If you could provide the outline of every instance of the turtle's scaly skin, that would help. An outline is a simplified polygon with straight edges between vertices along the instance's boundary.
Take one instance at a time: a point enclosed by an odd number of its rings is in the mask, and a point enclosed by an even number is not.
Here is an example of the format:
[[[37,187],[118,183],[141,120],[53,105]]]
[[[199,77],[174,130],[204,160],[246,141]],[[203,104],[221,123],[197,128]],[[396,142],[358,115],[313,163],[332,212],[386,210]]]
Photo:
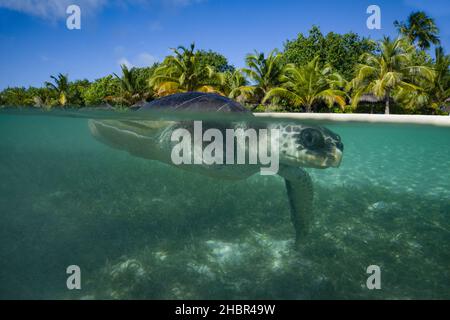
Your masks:
[[[339,167],[342,157],[343,145],[338,135],[323,127],[307,126],[294,123],[270,123],[265,127],[279,129],[281,134],[278,143],[280,147],[280,169],[278,174],[284,178],[291,211],[291,218],[296,234],[296,244],[300,245],[308,233],[313,217],[313,185],[308,173],[301,168],[305,167],[322,168]],[[259,171],[260,165],[225,164],[175,165],[171,159],[171,153],[174,143],[171,139],[171,134],[177,129],[183,128],[187,130],[193,135],[193,120],[165,121],[154,121],[145,120],[90,120],[89,125],[92,135],[102,142],[115,148],[125,150],[136,156],[166,163],[176,167],[213,177],[227,179],[244,179]],[[220,130],[225,138],[225,130],[239,127],[244,129],[255,127],[255,122],[251,121],[254,116],[240,104],[221,95],[195,92],[190,92],[168,96],[143,105],[136,113],[147,111],[157,111],[207,113],[234,113],[242,115],[242,121],[235,121],[228,122],[216,116],[213,120],[203,121],[203,133],[210,128],[216,128]]]

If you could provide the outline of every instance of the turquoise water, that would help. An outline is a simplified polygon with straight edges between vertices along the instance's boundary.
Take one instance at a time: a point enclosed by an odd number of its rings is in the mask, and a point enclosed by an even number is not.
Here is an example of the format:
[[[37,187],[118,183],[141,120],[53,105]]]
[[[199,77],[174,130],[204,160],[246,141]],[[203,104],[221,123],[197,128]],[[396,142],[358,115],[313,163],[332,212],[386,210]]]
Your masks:
[[[243,181],[223,181],[180,170],[153,161],[137,158],[99,143],[88,132],[86,114],[67,117],[60,114],[45,116],[0,113],[0,298],[63,299],[300,299],[450,299],[450,129],[426,126],[358,124],[325,124],[328,128],[341,135],[345,150],[341,167],[322,170],[308,169],[314,181],[316,195],[314,200],[315,220],[310,236],[299,251],[293,249],[294,232],[290,222],[288,202],[282,177],[256,175]],[[80,265],[82,289],[69,291],[66,286],[68,265]],[[366,267],[377,264],[381,270],[381,290],[368,290]]]

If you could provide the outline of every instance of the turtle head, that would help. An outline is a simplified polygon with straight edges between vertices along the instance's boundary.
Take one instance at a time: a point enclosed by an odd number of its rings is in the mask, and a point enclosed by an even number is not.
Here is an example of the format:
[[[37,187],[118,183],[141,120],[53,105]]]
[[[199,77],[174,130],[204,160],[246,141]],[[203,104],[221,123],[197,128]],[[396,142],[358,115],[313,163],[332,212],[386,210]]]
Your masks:
[[[280,157],[280,162],[292,166],[319,168],[339,167],[343,156],[343,144],[339,135],[323,127],[317,126],[308,126],[293,124],[287,124],[280,127],[280,139],[279,143]]]

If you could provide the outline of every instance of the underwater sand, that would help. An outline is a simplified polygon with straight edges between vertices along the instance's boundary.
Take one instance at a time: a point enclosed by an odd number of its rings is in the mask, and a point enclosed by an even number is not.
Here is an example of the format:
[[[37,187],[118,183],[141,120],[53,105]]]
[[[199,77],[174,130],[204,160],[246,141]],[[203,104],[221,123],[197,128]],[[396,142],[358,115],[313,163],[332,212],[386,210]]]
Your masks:
[[[283,180],[277,176],[255,176],[243,181],[222,181],[173,168],[163,164],[134,157],[101,144],[90,136],[86,119],[78,117],[15,115],[0,112],[0,299],[39,299],[426,299],[450,299],[450,128],[425,126],[342,123],[325,126],[341,135],[345,147],[342,167],[323,170],[310,170],[315,186],[315,221],[311,234],[299,252],[292,249],[294,233],[290,220],[288,203]],[[69,291],[66,287],[66,267],[73,264],[80,266],[82,274],[82,290]],[[381,267],[382,290],[366,289],[366,267],[374,264]]]

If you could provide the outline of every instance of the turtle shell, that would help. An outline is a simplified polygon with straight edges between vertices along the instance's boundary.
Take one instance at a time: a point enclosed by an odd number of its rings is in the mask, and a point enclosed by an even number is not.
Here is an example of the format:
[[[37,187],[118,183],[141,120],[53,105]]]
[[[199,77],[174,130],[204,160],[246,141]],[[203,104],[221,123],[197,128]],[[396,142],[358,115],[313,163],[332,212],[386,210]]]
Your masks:
[[[251,114],[252,113],[236,101],[220,95],[211,93],[193,92],[189,92],[185,93],[180,93],[167,96],[158,99],[144,104],[139,110],[143,110],[148,111],[152,110],[169,111],[173,111],[178,110],[184,112],[223,112],[227,113],[234,112]]]

